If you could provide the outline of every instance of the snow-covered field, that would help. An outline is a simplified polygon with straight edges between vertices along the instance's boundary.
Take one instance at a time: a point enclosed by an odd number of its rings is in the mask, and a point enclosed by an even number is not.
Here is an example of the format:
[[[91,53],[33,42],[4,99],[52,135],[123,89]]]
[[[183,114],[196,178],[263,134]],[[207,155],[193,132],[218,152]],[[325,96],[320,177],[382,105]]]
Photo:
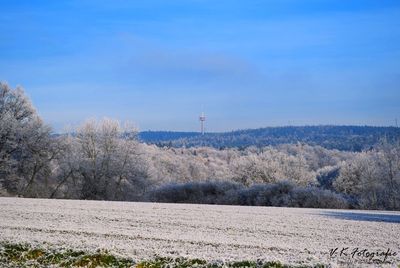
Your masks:
[[[249,207],[206,205],[170,204],[90,201],[0,198],[0,241],[26,242],[43,246],[94,250],[98,248],[110,249],[115,254],[132,257],[138,260],[147,259],[157,256],[182,256],[212,260],[278,260],[284,263],[330,264],[343,266],[348,261],[350,266],[364,266],[369,262],[365,256],[351,256],[351,252],[356,248],[382,252],[397,252],[397,256],[388,256],[389,266],[397,267],[400,262],[400,212],[384,212],[258,207]],[[337,253],[345,247],[350,248],[343,251],[347,256],[339,257]],[[330,258],[330,249],[339,249]]]

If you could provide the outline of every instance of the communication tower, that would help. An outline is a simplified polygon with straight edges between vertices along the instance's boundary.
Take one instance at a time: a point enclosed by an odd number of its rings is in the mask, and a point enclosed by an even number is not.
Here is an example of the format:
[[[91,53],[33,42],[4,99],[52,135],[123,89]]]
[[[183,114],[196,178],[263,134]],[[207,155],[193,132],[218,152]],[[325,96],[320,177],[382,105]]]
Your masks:
[[[203,136],[205,132],[204,131],[204,125],[206,118],[204,114],[204,112],[202,112],[199,118],[199,119],[201,126],[201,133]]]

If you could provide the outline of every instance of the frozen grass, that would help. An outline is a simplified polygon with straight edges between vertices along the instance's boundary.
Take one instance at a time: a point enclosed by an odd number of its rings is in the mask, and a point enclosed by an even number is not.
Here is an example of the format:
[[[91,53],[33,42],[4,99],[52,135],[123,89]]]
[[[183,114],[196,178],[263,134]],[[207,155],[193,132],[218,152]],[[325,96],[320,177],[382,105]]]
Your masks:
[[[167,257],[169,258],[158,257],[152,260],[143,261],[136,263],[131,259],[118,257],[111,254],[106,250],[99,250],[95,253],[90,253],[83,251],[76,251],[69,249],[46,249],[37,247],[33,247],[27,244],[15,244],[4,242],[0,244],[0,266],[5,267],[86,267],[90,268],[101,267],[130,268],[128,267],[143,268],[161,268],[165,267],[182,268],[189,268],[193,267],[202,268],[239,268],[243,267],[256,268],[297,268],[316,267],[314,268],[324,267],[323,265],[307,266],[296,266],[284,265],[279,262],[245,261],[231,262],[216,262],[212,263],[199,259],[175,258]]]
[[[3,267],[66,267],[115,267],[123,268],[128,267],[133,267],[135,263],[131,260],[126,258],[115,257],[105,250],[94,253],[88,253],[84,251],[76,251],[69,249],[60,249],[56,250],[52,249],[47,249],[36,247],[32,247],[27,244],[20,244],[4,243],[4,242],[0,244],[0,265]]]

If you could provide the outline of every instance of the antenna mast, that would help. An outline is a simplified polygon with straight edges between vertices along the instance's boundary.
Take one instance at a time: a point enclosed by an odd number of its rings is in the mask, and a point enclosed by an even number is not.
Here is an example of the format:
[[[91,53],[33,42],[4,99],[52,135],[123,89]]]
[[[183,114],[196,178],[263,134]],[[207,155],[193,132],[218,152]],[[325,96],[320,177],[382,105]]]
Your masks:
[[[204,116],[204,112],[202,112],[199,118],[199,119],[201,126],[201,134],[204,135],[204,123],[206,119],[205,114]]]

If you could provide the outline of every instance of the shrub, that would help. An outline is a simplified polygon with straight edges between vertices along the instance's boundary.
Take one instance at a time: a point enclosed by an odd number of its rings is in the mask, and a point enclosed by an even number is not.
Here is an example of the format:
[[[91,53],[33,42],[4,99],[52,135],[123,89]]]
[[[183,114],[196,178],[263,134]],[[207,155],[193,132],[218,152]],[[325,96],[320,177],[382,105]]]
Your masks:
[[[180,184],[168,184],[152,190],[147,195],[147,201],[157,202],[180,203],[215,204],[255,206],[279,206],[321,208],[349,208],[349,202],[344,196],[330,191],[312,187],[303,187],[297,186],[290,182],[286,181],[270,184],[257,184],[250,187],[246,187],[242,185],[229,182],[221,182],[209,181],[207,182],[192,182]]]

